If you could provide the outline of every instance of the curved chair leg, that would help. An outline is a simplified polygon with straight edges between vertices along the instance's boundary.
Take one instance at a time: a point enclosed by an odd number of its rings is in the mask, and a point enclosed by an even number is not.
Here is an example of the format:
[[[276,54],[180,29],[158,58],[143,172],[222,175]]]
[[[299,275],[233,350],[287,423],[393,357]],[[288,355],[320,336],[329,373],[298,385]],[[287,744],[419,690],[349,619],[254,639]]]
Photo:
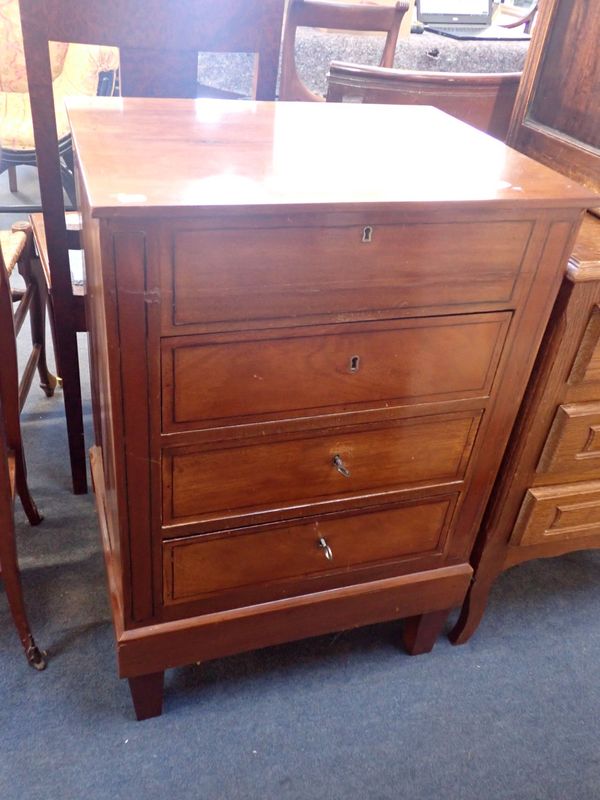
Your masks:
[[[30,629],[25,608],[19,571],[16,560],[16,552],[14,548],[14,530],[7,533],[9,537],[0,536],[0,562],[2,566],[2,577],[6,592],[8,601],[12,616],[28,662],[35,669],[40,671],[46,668],[45,652],[40,650],[36,644]],[[12,539],[11,553],[7,552],[7,543],[3,541],[6,537]]]
[[[11,613],[28,662],[33,667],[38,670],[42,670],[46,667],[45,654],[36,645],[29,626],[23,596],[17,557],[13,512],[13,502],[3,425],[0,417],[0,563],[2,570],[2,577]]]

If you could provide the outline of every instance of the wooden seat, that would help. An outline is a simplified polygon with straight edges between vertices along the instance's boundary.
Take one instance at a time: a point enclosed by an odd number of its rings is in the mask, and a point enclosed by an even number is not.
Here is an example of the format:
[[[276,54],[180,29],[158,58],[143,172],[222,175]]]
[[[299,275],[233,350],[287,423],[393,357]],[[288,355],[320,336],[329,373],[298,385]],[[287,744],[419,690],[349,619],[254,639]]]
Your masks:
[[[6,266],[0,249],[0,341],[2,345],[2,365],[0,371],[0,559],[1,573],[11,612],[28,661],[38,671],[45,668],[44,654],[37,648],[29,627],[23,597],[17,558],[13,511],[15,494],[19,495],[29,522],[33,525],[39,524],[42,519],[30,494],[27,483],[25,459],[22,442],[19,417],[19,389],[14,316],[12,312],[13,301],[8,276],[8,267],[17,263],[15,259],[21,257],[29,242],[15,244],[13,235],[13,243],[7,235],[1,238],[7,244],[8,259]]]
[[[356,5],[316,0],[290,0],[285,22],[282,53],[279,99],[289,101],[324,101],[323,97],[309,90],[300,78],[297,69],[295,56],[297,27],[326,28],[335,30],[383,32],[387,34],[380,64],[385,68],[393,65],[396,45],[402,20],[408,9],[408,2],[397,2],[395,6],[373,5]]]
[[[86,330],[84,296],[80,285],[73,287],[68,250],[79,247],[77,231],[69,230],[66,224],[48,47],[50,42],[63,42],[115,46],[120,49],[120,88],[122,94],[133,96],[197,97],[197,52],[246,52],[258,54],[255,75],[255,94],[258,99],[274,99],[284,4],[284,0],[199,0],[186,4],[184,14],[180,0],[104,0],[100,14],[97,4],[83,4],[78,0],[20,0],[21,18],[43,210],[43,227],[40,219],[34,220],[37,247],[50,275],[50,294],[55,315],[57,359],[63,384],[73,484],[75,493],[87,492],[87,484],[80,377],[76,333]]]
[[[354,102],[431,105],[501,140],[506,137],[520,79],[520,73],[497,73],[491,74],[427,72],[400,70],[364,66],[339,62],[332,62],[328,78],[327,102]]]

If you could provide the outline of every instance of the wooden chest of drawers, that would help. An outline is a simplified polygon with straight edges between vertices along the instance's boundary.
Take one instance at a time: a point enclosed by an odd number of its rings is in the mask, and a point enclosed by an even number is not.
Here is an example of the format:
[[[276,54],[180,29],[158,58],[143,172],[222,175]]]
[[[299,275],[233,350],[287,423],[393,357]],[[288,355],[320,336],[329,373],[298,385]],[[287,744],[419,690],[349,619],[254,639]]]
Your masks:
[[[468,555],[535,356],[588,193],[483,135],[430,108],[100,100],[75,102],[70,109],[83,214],[96,438],[92,462],[116,626],[120,675],[129,678],[138,718],[160,713],[164,668],[382,620],[405,618],[404,641],[413,654],[431,649],[450,609],[462,603],[472,574]],[[427,173],[393,160],[399,135],[412,142],[441,144]],[[389,149],[376,152],[364,142],[373,128],[387,132]],[[458,173],[454,159],[478,168]],[[97,130],[103,129],[101,154],[97,148]]]
[[[510,442],[506,457],[494,488],[488,513],[479,535],[474,560],[477,578],[471,589],[452,637],[456,643],[464,643],[475,631],[483,615],[491,586],[501,571],[531,559],[555,556],[582,549],[600,548],[600,219],[588,213],[585,217],[539,352],[537,361]]]

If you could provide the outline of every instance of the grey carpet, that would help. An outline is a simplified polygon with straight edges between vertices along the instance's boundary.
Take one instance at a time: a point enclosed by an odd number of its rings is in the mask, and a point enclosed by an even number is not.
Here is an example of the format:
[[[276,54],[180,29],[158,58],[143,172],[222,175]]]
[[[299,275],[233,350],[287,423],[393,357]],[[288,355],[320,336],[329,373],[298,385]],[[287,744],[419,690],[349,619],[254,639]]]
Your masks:
[[[26,595],[35,636],[49,652],[48,670],[37,674],[27,666],[11,624],[4,596],[0,594],[0,797],[7,800],[41,795],[51,800],[129,798],[195,800],[347,798],[444,798],[448,800],[592,800],[600,797],[600,759],[598,749],[598,710],[600,678],[600,559],[596,553],[582,553],[513,569],[497,582],[483,626],[469,644],[456,649],[443,637],[430,655],[410,659],[398,646],[400,624],[386,624],[300,642],[167,672],[164,716],[141,723],[135,722],[126,683],[117,679],[102,560],[92,497],[75,498],[70,494],[61,398],[47,400],[34,390],[23,417],[32,490],[46,518],[39,528],[30,529],[19,511],[18,534]]]

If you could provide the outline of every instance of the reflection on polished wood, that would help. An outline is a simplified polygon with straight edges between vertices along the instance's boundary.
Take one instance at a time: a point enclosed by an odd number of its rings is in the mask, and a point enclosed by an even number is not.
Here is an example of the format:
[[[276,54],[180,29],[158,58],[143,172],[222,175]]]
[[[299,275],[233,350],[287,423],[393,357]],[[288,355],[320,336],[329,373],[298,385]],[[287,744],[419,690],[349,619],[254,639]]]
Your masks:
[[[323,113],[317,104],[287,103],[276,104],[236,103],[216,100],[180,101],[128,98],[70,99],[69,115],[79,149],[87,154],[83,170],[93,216],[142,216],[155,208],[172,217],[199,208],[278,208],[289,206],[343,210],[362,203],[387,207],[418,203],[487,204],[506,207],[528,203],[546,207],[580,203],[585,194],[580,187],[540,165],[431,108],[376,106],[368,110],[349,104],[333,104]],[[398,148],[402,141],[416,143],[426,158],[401,158]],[[377,130],[377,146],[371,145],[372,131]],[[103,130],[103,148],[97,135]],[[170,121],[166,135],[165,119]]]
[[[82,203],[96,441],[92,463],[111,594],[121,676],[129,678],[138,718],[160,714],[164,668],[383,620],[407,618],[403,641],[411,654],[430,651],[450,609],[462,604],[471,576],[469,554],[561,277],[562,268],[590,193],[436,109],[411,107],[120,100],[70,105]],[[427,165],[395,157],[403,137],[433,154]],[[373,130],[382,133],[375,148],[369,141]]]

